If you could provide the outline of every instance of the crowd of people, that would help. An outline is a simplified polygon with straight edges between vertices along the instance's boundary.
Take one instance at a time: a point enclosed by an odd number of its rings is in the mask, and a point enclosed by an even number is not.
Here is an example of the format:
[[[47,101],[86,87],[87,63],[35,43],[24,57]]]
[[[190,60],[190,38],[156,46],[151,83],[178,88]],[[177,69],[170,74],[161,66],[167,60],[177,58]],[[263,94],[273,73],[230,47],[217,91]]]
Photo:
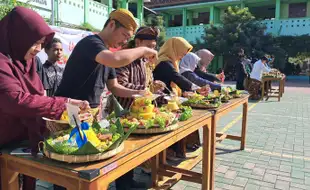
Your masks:
[[[131,12],[125,9],[117,9],[111,13],[102,30],[98,34],[87,36],[78,42],[68,60],[65,68],[59,67],[56,63],[63,58],[62,42],[54,37],[54,33],[41,17],[35,12],[29,9],[21,7],[16,7],[6,16],[0,22],[0,86],[0,148],[16,142],[29,141],[29,146],[32,150],[32,154],[36,155],[39,141],[43,139],[48,132],[42,117],[59,120],[66,109],[66,103],[70,103],[83,109],[103,109],[110,114],[113,108],[112,101],[108,101],[106,106],[102,105],[101,96],[106,88],[115,96],[123,108],[128,109],[132,103],[134,95],[144,95],[149,89],[154,93],[168,94],[172,93],[180,96],[189,91],[196,91],[202,94],[206,94],[211,90],[220,90],[225,77],[224,72],[217,74],[208,73],[206,69],[211,62],[214,56],[208,49],[202,49],[194,53],[192,52],[193,46],[182,37],[174,37],[167,39],[158,52],[155,50],[160,32],[157,27],[140,27],[137,31],[137,25]],[[243,49],[239,54],[239,62],[237,66],[237,89],[247,89],[250,93],[252,99],[259,99],[262,73],[271,70],[268,65],[270,61],[267,57],[263,57],[252,65],[250,60],[245,57]],[[146,186],[133,180],[133,170],[116,180],[116,188],[120,190]],[[184,157],[183,149],[177,143],[171,147],[168,158],[172,159]],[[200,145],[199,135],[197,131],[187,138],[189,149],[197,149]],[[35,179],[23,176],[23,189],[35,189]],[[35,55],[43,49],[49,57],[43,65]],[[113,53],[109,48],[121,48]],[[54,189],[64,189],[55,185]],[[24,35],[19,35],[22,30]],[[129,41],[133,35],[133,40]]]
[[[13,143],[17,143],[27,140],[34,156],[38,153],[38,142],[43,139],[48,132],[42,117],[59,120],[66,109],[66,102],[78,106],[81,110],[102,108],[101,96],[106,87],[119,101],[124,108],[128,108],[136,94],[144,95],[149,89],[155,93],[172,93],[180,96],[186,91],[196,91],[202,94],[207,93],[211,90],[222,88],[220,82],[224,80],[224,73],[214,75],[206,72],[206,68],[214,56],[211,52],[205,49],[192,53],[193,46],[182,37],[174,37],[167,40],[157,53],[155,49],[160,31],[155,27],[140,27],[135,34],[137,25],[131,12],[125,9],[119,9],[111,12],[101,32],[84,38],[78,42],[68,60],[65,68],[58,67],[57,63],[62,57],[62,44],[60,40],[54,37],[54,33],[41,16],[29,9],[22,7],[16,7],[0,21],[0,84],[0,111],[1,115],[0,128],[0,148]],[[116,188],[120,190],[144,186],[146,185],[133,181],[133,170],[116,180]],[[23,175],[23,190],[35,189],[35,179]],[[187,142],[192,142],[190,148],[194,149],[200,146],[199,136],[196,132]],[[49,57],[43,65],[36,56],[43,48]],[[184,156],[179,148],[178,144],[172,146],[175,158]],[[122,47],[120,51],[112,52],[108,48],[118,48]],[[55,185],[53,189],[65,189]],[[134,34],[134,39],[128,42]],[[19,35],[22,30],[24,35]]]

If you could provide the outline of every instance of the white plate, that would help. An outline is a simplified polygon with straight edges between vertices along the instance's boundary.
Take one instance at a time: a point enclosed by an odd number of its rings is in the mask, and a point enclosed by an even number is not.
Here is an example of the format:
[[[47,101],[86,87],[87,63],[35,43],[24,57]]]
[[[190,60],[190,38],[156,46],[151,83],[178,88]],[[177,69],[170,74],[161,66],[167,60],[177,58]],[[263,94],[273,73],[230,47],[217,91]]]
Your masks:
[[[178,99],[181,104],[189,99],[182,97],[178,97]],[[165,96],[164,99],[167,99],[165,100],[169,101],[173,100],[173,97],[171,96]]]
[[[154,100],[162,95],[158,94],[154,94],[151,96],[146,98],[152,98],[150,99]],[[147,97],[139,94],[135,94],[131,96],[135,97],[133,98],[136,98]]]
[[[49,119],[49,118],[42,117],[43,120],[48,121],[49,121],[62,124],[69,124],[68,121],[58,120]]]

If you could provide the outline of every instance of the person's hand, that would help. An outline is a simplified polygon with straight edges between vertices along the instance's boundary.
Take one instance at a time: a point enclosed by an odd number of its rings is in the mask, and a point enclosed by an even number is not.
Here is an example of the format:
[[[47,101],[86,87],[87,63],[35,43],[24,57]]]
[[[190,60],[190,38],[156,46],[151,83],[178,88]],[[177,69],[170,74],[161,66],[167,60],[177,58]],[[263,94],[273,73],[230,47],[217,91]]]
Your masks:
[[[216,75],[216,76],[219,80],[223,82],[225,80],[225,76],[224,72],[221,73]]]
[[[83,100],[69,99],[68,98],[68,103],[72,104],[73,105],[77,106],[82,110],[86,110],[90,109],[89,102],[84,100],[83,102]]]
[[[144,58],[148,60],[148,62],[152,63],[156,63],[156,62],[158,58],[158,52],[155,50],[150,48],[144,47],[144,51],[143,55],[144,53]]]
[[[211,90],[209,85],[205,85],[207,86],[204,86],[197,90],[198,93],[204,96],[207,96]]]
[[[192,92],[187,91],[183,92],[182,96],[183,94],[183,97],[189,97],[194,95],[196,93]]]
[[[79,112],[79,117],[80,121],[85,121],[91,118],[92,116],[93,115],[89,112],[81,112],[80,114]]]
[[[148,91],[149,90],[137,90],[137,95],[139,95],[143,96],[147,95]]]
[[[163,81],[156,80],[154,81],[153,82],[153,92],[155,93],[160,92],[164,90],[166,86],[165,83],[161,82]]]

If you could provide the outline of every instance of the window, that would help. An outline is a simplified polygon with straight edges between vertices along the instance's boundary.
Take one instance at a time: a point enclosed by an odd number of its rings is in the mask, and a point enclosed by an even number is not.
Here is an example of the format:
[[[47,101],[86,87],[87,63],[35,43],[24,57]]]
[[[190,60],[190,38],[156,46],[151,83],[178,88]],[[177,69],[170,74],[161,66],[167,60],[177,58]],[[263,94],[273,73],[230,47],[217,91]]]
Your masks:
[[[289,18],[295,18],[306,17],[307,13],[307,3],[295,3],[293,4],[289,4]]]
[[[174,27],[182,26],[183,15],[174,15],[174,20],[172,20],[171,26]]]
[[[209,12],[202,12],[198,13],[198,18],[194,18],[193,21],[193,25],[205,24],[209,24],[210,14]]]

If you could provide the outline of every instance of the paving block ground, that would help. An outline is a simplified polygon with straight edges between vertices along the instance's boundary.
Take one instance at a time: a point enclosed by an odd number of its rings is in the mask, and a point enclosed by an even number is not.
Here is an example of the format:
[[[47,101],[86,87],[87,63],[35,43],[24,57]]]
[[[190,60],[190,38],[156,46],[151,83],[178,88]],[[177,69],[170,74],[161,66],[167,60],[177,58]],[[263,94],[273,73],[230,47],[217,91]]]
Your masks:
[[[271,98],[267,101],[257,102],[250,102],[249,106],[246,145],[245,151],[239,151],[240,143],[228,139],[217,145],[216,161],[215,182],[215,190],[310,190],[310,84],[293,83],[287,82],[284,95],[279,103],[276,98]],[[241,119],[238,119],[241,113],[241,107],[221,118],[218,124],[218,131],[224,131],[231,134],[240,134],[241,128]],[[175,190],[196,190],[201,189],[201,185],[184,181],[180,181],[170,189]],[[143,173],[137,168],[135,178],[140,181],[150,183],[150,176]],[[51,185],[43,182],[38,182],[38,189],[42,190],[47,189],[51,189]],[[197,171],[201,171],[202,166],[200,162],[193,170]],[[115,190],[114,184],[111,184],[111,190]]]

